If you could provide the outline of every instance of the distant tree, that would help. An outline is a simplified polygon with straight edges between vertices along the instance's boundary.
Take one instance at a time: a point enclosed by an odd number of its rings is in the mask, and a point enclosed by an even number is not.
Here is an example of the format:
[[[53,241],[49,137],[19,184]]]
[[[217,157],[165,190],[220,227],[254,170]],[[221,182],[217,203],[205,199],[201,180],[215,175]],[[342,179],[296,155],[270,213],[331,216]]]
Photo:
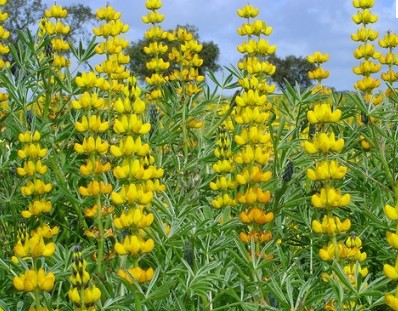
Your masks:
[[[216,71],[220,69],[220,65],[217,63],[220,53],[218,45],[212,41],[206,42],[201,42],[199,36],[199,31],[197,27],[192,25],[187,24],[183,26],[179,25],[176,26],[175,30],[182,27],[186,29],[193,34],[194,38],[199,41],[199,43],[203,45],[202,51],[198,54],[203,60],[203,65],[199,69],[201,74],[211,71]],[[132,72],[142,81],[146,78],[145,77],[150,75],[150,73],[146,67],[145,63],[153,57],[144,53],[144,47],[148,45],[150,41],[144,37],[143,39],[131,43],[127,50],[127,52],[130,57],[130,62],[129,67]],[[167,42],[170,51],[172,47],[177,47],[177,42]],[[165,61],[168,61],[167,52],[163,57]]]
[[[275,55],[271,55],[266,59],[271,63],[276,66],[276,71],[272,77],[272,79],[277,85],[281,89],[285,89],[286,85],[286,81],[293,86],[297,82],[301,89],[307,88],[312,85],[312,81],[308,77],[307,73],[311,70],[315,69],[315,65],[308,62],[306,58],[293,56],[293,55],[286,56],[285,58],[280,58]]]
[[[18,30],[22,30],[36,26],[37,26],[40,20],[44,15],[44,11],[48,7],[40,0],[13,0],[7,2],[4,7],[4,11],[8,13],[8,19],[5,21],[4,26],[10,33],[10,38],[8,39],[13,45],[18,41]],[[89,33],[88,27],[85,27],[87,23],[94,22],[95,16],[90,7],[80,4],[69,5],[64,7],[68,12],[68,16],[66,17],[66,21],[71,27],[71,31],[68,37],[74,41],[87,37]]]

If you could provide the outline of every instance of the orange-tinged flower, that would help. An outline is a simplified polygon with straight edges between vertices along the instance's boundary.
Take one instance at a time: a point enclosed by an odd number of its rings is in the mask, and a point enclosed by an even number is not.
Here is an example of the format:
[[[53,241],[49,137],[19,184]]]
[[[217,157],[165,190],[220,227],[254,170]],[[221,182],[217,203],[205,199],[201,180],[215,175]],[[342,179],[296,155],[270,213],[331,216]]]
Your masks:
[[[145,270],[139,267],[131,267],[126,271],[121,269],[118,271],[118,275],[127,281],[131,284],[133,283],[132,277],[133,278],[138,282],[143,283],[150,281],[153,277],[155,271],[151,268],[147,268],[149,269]]]
[[[271,222],[274,218],[274,214],[271,212],[267,213],[266,214],[264,210],[257,208],[249,208],[248,211],[240,213],[240,218],[243,223],[254,223],[262,225],[266,223]]]

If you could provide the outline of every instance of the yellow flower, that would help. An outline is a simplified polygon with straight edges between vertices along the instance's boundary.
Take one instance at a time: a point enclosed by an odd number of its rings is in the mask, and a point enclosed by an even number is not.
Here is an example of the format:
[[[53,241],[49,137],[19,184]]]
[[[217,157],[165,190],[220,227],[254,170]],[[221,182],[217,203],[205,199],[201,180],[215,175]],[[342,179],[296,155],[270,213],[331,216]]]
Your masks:
[[[398,220],[398,204],[395,205],[395,207],[390,206],[392,205],[387,204],[384,208],[384,212],[387,217],[391,220]]]
[[[390,279],[393,280],[398,280],[398,256],[396,260],[394,266],[392,266],[388,264],[384,264],[383,270],[385,275]]]
[[[97,182],[99,181],[92,181],[88,184],[87,188],[82,186],[79,187],[79,193],[83,196],[96,196],[99,194],[110,194],[112,190],[112,186],[111,184],[107,184],[106,185],[104,181]]]
[[[145,205],[151,202],[153,198],[153,192],[144,188],[143,186],[132,184],[128,185],[124,185],[119,192],[112,192],[111,197],[112,201],[116,204],[121,204],[126,202],[132,204],[136,202],[140,204]]]
[[[356,8],[368,9],[373,7],[374,5],[374,0],[353,0],[353,6]]]
[[[147,15],[142,17],[142,21],[146,24],[157,24],[163,22],[165,17],[164,15],[158,12],[153,11],[149,11]]]
[[[243,8],[237,10],[238,17],[239,16],[243,18],[253,18],[257,16],[259,12],[259,9],[254,7],[255,6],[250,5],[246,5],[242,7]]]
[[[333,112],[331,106],[328,104],[318,104],[316,105],[315,105],[314,109],[307,112],[307,118],[310,123],[313,124],[322,123],[320,122],[329,123],[334,123],[339,121],[343,112],[339,109],[335,109]]]
[[[326,215],[325,215],[322,220],[322,224],[317,220],[313,220],[312,223],[312,229],[317,233],[325,233],[331,235],[335,235],[333,234],[345,232],[349,230],[351,226],[351,222],[349,219],[345,219],[342,223],[339,217],[330,217]]]
[[[377,15],[373,15],[370,11],[369,9],[365,9],[362,11],[358,11],[357,14],[352,16],[353,21],[357,24],[361,24],[361,23],[365,25],[370,23],[374,23],[376,22],[378,18]]]
[[[99,98],[97,93],[91,94],[87,92],[84,92],[82,96],[80,96],[79,100],[76,100],[72,101],[72,107],[75,109],[89,109],[91,108],[100,109],[104,108],[106,103],[104,98]],[[94,76],[88,77],[87,75],[85,76],[80,77],[76,78],[76,84],[79,84],[81,87],[86,86],[94,85],[95,86],[101,84],[102,78],[99,79],[97,84],[97,79],[96,79],[94,74],[93,73]],[[78,78],[82,78],[79,81]],[[89,80],[93,78],[95,79],[93,80]]]
[[[344,140],[341,138],[337,140],[335,139],[335,135],[333,132],[328,134],[327,133],[323,133],[316,135],[312,143],[308,141],[304,142],[304,148],[308,153],[313,154],[320,152],[325,154],[331,152],[339,152],[343,149],[344,145]]]
[[[96,11],[96,18],[100,20],[105,20],[107,21],[112,20],[116,20],[120,18],[121,17],[121,13],[120,12],[116,12],[114,8],[112,6],[108,5],[106,6],[101,8]]]
[[[149,10],[156,10],[160,8],[161,8],[162,4],[161,0],[147,0],[145,4],[146,8]]]
[[[359,67],[355,67],[353,68],[353,72],[358,75],[362,75],[367,76],[373,73],[377,73],[381,68],[381,64],[379,63],[373,63],[373,62],[369,60],[365,60],[364,62],[360,63],[360,65]]]
[[[351,35],[351,39],[354,41],[359,41],[363,42],[368,41],[374,41],[378,36],[378,32],[373,30],[372,28],[367,28],[361,27],[363,28],[359,28],[356,33]]]
[[[240,218],[243,223],[254,223],[262,225],[266,223],[270,222],[274,219],[274,215],[272,212],[266,213],[262,209],[256,208],[249,208],[247,212],[241,212],[240,214]]]
[[[311,55],[307,56],[307,58],[308,62],[313,63],[321,64],[322,63],[327,62],[329,58],[329,54],[327,53],[322,53],[318,51],[316,52],[315,52]]]
[[[116,228],[118,229],[131,228],[133,225],[139,228],[149,227],[152,223],[154,219],[154,215],[152,213],[146,214],[144,214],[142,210],[139,208],[134,208],[136,209],[131,209],[127,211],[122,212],[121,216],[119,217],[115,217],[113,221]]]
[[[18,175],[22,176],[29,175],[27,176],[32,176],[36,174],[44,174],[47,172],[48,168],[47,166],[42,164],[41,160],[36,161],[38,162],[29,161],[25,162],[23,166],[24,167],[17,168],[17,171]]]
[[[325,187],[321,189],[320,193],[319,193],[312,195],[311,199],[311,203],[314,207],[319,208],[339,207],[343,207],[348,205],[350,201],[350,194],[346,193],[348,194],[341,195],[341,191],[332,187]]]
[[[60,5],[52,5],[49,10],[45,10],[45,16],[48,18],[65,18],[67,15],[67,10],[65,9]]]
[[[145,270],[139,267],[132,267],[127,270],[127,272],[121,269],[118,271],[118,275],[127,281],[131,284],[133,284],[133,282],[132,278],[134,278],[137,282],[142,283],[148,282],[149,281],[153,278],[154,272],[155,271],[151,268],[147,268],[149,269]]]
[[[84,153],[86,154],[90,154],[96,152],[100,154],[106,154],[108,150],[110,144],[106,141],[101,141],[103,140],[99,137],[98,136],[95,140],[94,137],[90,136],[91,137],[85,138],[83,139],[83,143],[81,144],[75,143],[74,146],[75,151],[80,154]]]
[[[309,79],[316,80],[321,80],[325,79],[329,77],[329,71],[324,69],[320,67],[317,67],[317,68],[313,70],[308,72],[308,75]]]
[[[398,235],[397,233],[389,232],[389,230],[386,234],[386,237],[387,241],[393,248],[398,249]]]
[[[307,169],[307,176],[310,180],[314,181],[318,180],[337,179],[342,179],[345,175],[347,171],[347,167],[343,166],[338,166],[337,160],[333,160],[329,162],[328,161],[324,161],[316,163],[316,167],[315,170],[311,169]]]
[[[215,198],[215,199],[211,201],[211,205],[215,208],[219,209],[227,206],[235,206],[236,204],[236,200],[231,196],[227,193],[223,193]]]
[[[388,306],[393,310],[398,310],[398,298],[394,295],[389,293],[385,295],[385,301]]]
[[[28,181],[26,185],[26,186],[21,187],[21,191],[22,195],[26,196],[35,195],[42,195],[42,194],[50,192],[52,189],[52,184],[50,183],[45,184],[42,180],[38,179],[34,179],[33,181]]]
[[[13,284],[16,289],[22,291],[32,292],[37,287],[44,291],[51,291],[53,288],[55,280],[54,274],[50,271],[47,275],[42,267],[37,271],[32,269],[27,271],[19,276],[15,276],[13,279]]]
[[[86,288],[85,288],[83,292],[84,294],[84,301],[86,305],[89,305],[94,303],[98,300],[99,300],[101,296],[101,290],[94,285],[92,287]],[[82,292],[76,287],[72,287],[68,292],[68,296],[71,301],[78,305],[80,304],[82,299],[81,294]]]
[[[75,125],[76,130],[80,132],[90,131],[97,132],[102,132],[106,131],[109,127],[109,123],[108,121],[102,122],[100,116],[92,115],[88,119],[84,114],[81,121],[82,122],[76,122]]]
[[[154,242],[152,239],[144,240],[141,236],[131,235],[132,236],[127,236],[123,241],[122,243],[118,242],[115,245],[115,252],[119,255],[125,255],[130,254],[134,256],[138,254],[140,254],[147,253],[152,251],[154,247]]]
[[[21,214],[24,218],[29,218],[34,215],[35,216],[37,216],[43,213],[47,213],[51,211],[52,207],[52,205],[51,201],[47,201],[46,199],[39,199],[41,200],[36,200],[30,203],[29,204],[28,210],[22,211]]]

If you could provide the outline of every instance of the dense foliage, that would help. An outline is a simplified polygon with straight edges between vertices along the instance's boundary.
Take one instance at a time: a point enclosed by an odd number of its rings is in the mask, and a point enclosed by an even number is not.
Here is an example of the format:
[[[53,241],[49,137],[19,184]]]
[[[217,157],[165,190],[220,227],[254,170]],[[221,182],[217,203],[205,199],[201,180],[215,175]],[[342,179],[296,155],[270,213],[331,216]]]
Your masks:
[[[277,68],[267,60],[277,49],[267,40],[273,29],[259,18],[260,10],[248,4],[236,11],[243,21],[236,31],[244,39],[238,47],[240,62],[227,68],[228,76],[220,82],[211,71],[206,78],[201,71],[203,46],[188,29],[162,30],[161,0],[146,0],[148,12],[142,19],[148,28],[144,35],[148,42],[144,49],[147,74],[144,87],[140,87],[134,72],[127,70],[130,59],[124,50],[129,44],[123,36],[130,28],[122,22],[121,14],[108,5],[97,10],[93,39],[86,45],[69,42],[70,26],[66,23],[68,11],[58,4],[47,9],[36,31],[25,30],[19,33],[18,47],[8,43],[9,30],[0,26],[0,119],[0,275],[0,310],[368,310],[398,310],[398,258],[398,164],[396,155],[398,146],[396,73],[398,37],[389,31],[378,42],[383,52],[376,52],[377,33],[368,25],[378,20],[372,12],[374,0],[353,0],[353,20],[360,28],[351,38],[359,44],[353,55],[360,61],[353,71],[361,77],[355,85],[356,92],[342,94],[327,88],[325,80],[330,74],[321,66],[330,59],[328,54],[316,52],[306,58],[313,66],[307,75],[316,85],[305,89],[286,83],[282,95],[275,95],[276,87],[271,78]],[[2,9],[0,19],[3,26],[9,15]],[[215,89],[209,88],[208,78],[214,82]],[[12,63],[6,61],[6,54],[11,55]]]

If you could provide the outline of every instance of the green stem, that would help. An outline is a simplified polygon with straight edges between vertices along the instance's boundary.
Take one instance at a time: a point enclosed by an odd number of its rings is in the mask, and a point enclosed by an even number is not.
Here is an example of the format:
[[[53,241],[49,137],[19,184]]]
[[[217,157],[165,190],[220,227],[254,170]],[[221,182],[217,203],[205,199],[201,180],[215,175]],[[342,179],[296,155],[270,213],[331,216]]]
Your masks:
[[[97,217],[96,215],[97,221],[99,234],[98,241],[97,265],[97,268],[98,276],[101,280],[102,279],[104,275],[104,245],[105,239],[104,228],[102,220],[102,216],[101,197],[99,193],[96,198],[97,210]]]
[[[142,304],[141,299],[139,295],[140,294],[136,292],[134,295],[135,301],[135,310],[138,311],[142,311]]]

